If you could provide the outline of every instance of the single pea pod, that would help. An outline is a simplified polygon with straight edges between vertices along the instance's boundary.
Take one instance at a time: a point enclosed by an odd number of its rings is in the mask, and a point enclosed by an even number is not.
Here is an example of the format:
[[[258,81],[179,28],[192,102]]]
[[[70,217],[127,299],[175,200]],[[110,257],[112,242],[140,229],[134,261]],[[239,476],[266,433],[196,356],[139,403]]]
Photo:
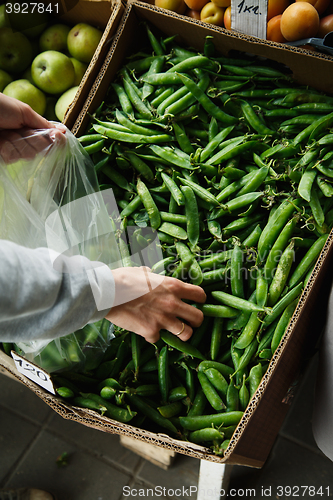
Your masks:
[[[225,412],[212,414],[208,415],[194,416],[183,416],[179,417],[180,424],[184,429],[188,430],[193,431],[213,426],[217,427],[222,426],[237,425],[241,419],[243,415],[243,411],[233,411],[229,412]]]
[[[204,370],[204,372],[208,379],[214,387],[218,392],[220,394],[224,397],[226,396],[228,388],[228,383],[226,379],[222,374],[220,371],[215,368],[211,367]]]
[[[165,403],[168,401],[169,389],[169,385],[168,352],[168,348],[165,344],[160,351],[158,358],[158,376],[160,392],[162,401]]]
[[[166,429],[173,434],[177,434],[177,429],[174,425],[169,419],[162,416],[159,412],[140,397],[135,395],[126,393],[126,397],[129,401],[134,407],[148,418],[161,427]]]
[[[248,300],[233,296],[234,295],[221,291],[212,291],[212,297],[226,305],[233,308],[253,312],[262,312],[268,309],[264,307]]]
[[[160,214],[155,202],[146,185],[138,178],[137,185],[137,192],[140,197],[141,201],[145,208],[148,214],[150,221],[151,227],[154,229],[158,229],[161,225],[161,219]]]
[[[261,363],[256,364],[258,365],[253,366],[250,370],[248,378],[250,399],[251,398],[252,398],[258,387],[262,379],[263,373],[263,371]]]
[[[211,335],[210,350],[210,356],[212,360],[216,360],[218,356],[222,342],[223,330],[223,318],[219,317],[215,317],[213,323]]]
[[[245,411],[250,399],[250,394],[246,384],[246,376],[244,373],[242,384],[239,390],[239,400],[240,410]]]
[[[226,408],[226,407],[223,401],[213,386],[204,372],[198,372],[198,376],[199,382],[206,397],[211,406],[217,411],[220,411]]]
[[[222,433],[218,430],[212,427],[208,427],[208,428],[199,429],[199,430],[191,432],[189,435],[189,441],[193,442],[198,444],[213,441],[220,441],[222,442],[224,438],[224,434]]]
[[[200,359],[205,361],[205,357],[201,354],[199,350],[189,343],[188,342],[184,342],[176,336],[169,332],[165,330],[161,330],[160,335],[161,339],[168,345],[181,352],[192,357]]]
[[[306,253],[293,272],[289,279],[288,284],[288,289],[295,287],[302,279],[315,262],[319,256],[328,238],[328,234],[323,234],[315,241]]]
[[[189,186],[181,186],[181,190],[184,196],[185,202],[185,212],[187,219],[187,231],[186,231],[188,239],[191,245],[191,248],[195,248],[198,242],[200,235],[200,223],[198,207],[197,201],[193,189]]]
[[[276,268],[273,278],[269,287],[268,294],[268,304],[270,307],[274,306],[279,299],[287,282],[290,271],[295,258],[294,243],[293,239],[291,242],[283,252]]]
[[[295,210],[296,210],[298,202],[297,200],[293,200],[288,198],[283,201],[275,211],[268,221],[261,234],[259,239],[257,248],[258,254],[258,262],[264,261],[276,240],[280,232]]]
[[[274,353],[281,341],[286,331],[292,317],[296,308],[299,299],[297,299],[287,306],[283,312],[275,328],[271,342],[271,352]]]

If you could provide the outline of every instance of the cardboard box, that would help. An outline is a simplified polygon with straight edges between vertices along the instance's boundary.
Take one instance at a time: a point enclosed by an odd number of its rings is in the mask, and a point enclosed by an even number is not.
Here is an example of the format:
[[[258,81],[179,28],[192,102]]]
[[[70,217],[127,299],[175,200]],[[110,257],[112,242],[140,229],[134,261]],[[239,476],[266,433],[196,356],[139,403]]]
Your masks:
[[[121,0],[80,0],[73,2],[57,3],[59,12],[56,15],[54,9],[53,14],[59,22],[63,22],[71,26],[82,22],[90,24],[103,31],[103,35],[91,61],[84,75],[74,99],[67,110],[63,123],[70,129],[71,129],[87,97],[89,91],[96,77],[102,63],[110,47],[110,44],[124,10]],[[43,2],[48,4],[51,2]]]
[[[174,439],[162,433],[154,433],[121,423],[99,415],[92,411],[71,406],[61,399],[47,392],[16,371],[13,360],[0,352],[0,365],[26,385],[63,417],[103,431],[131,437],[179,453],[213,462],[242,465],[259,468],[263,466],[275,441],[277,434],[292,401],[293,394],[305,363],[313,353],[325,322],[327,299],[331,281],[325,278],[332,275],[333,231],[329,237],[319,257],[311,278],[299,302],[286,334],[235,432],[223,457],[216,456],[207,448],[191,443]],[[202,51],[205,35],[213,35],[216,47],[222,54],[226,55],[235,50],[270,58],[288,66],[298,81],[328,92],[333,92],[333,76],[331,59],[321,55],[313,55],[301,49],[284,48],[279,44],[269,43],[234,33],[224,32],[192,20],[184,21],[184,17],[170,13],[166,14],[153,6],[139,2],[133,2],[128,5],[109,52],[93,85],[72,130],[75,134],[80,135],[85,131],[89,118],[87,113],[92,113],[101,102],[117,71],[126,57],[133,50],[137,51],[142,29],[140,22],[146,20],[168,36],[181,33],[179,42]]]

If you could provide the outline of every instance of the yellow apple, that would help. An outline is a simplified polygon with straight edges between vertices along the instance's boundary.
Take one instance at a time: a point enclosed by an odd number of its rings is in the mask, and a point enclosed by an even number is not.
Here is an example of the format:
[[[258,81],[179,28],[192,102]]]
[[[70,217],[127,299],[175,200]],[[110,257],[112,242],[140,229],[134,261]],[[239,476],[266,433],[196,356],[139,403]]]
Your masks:
[[[201,21],[202,21],[218,26],[223,26],[224,14],[225,9],[216,5],[216,4],[211,1],[210,1],[201,9],[200,16]]]
[[[155,6],[175,12],[180,14],[184,14],[187,8],[187,6],[184,0],[155,0]]]

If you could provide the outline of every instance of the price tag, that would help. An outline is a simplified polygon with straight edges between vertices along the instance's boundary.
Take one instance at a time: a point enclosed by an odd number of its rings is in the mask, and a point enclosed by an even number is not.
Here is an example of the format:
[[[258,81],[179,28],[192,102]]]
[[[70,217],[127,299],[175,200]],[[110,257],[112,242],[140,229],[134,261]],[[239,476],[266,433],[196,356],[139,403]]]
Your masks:
[[[231,0],[231,29],[248,35],[257,37],[262,39],[266,39],[267,29],[267,14],[268,0]]]
[[[18,372],[22,374],[48,391],[53,394],[56,394],[53,384],[49,374],[42,369],[19,355],[15,351],[11,351],[11,355],[15,363]]]

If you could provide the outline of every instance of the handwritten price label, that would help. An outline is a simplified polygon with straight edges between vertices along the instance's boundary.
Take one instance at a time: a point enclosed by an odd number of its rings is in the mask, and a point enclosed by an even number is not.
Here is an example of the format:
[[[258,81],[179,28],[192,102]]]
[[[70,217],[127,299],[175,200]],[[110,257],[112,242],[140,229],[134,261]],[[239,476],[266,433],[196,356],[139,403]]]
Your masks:
[[[268,0],[231,0],[231,29],[238,31],[247,35],[254,36],[262,39],[266,39],[267,27],[267,12]]]
[[[56,394],[53,384],[49,374],[39,367],[28,361],[13,351],[11,351],[11,355],[15,363],[18,372],[22,374],[48,391],[53,394]]]

